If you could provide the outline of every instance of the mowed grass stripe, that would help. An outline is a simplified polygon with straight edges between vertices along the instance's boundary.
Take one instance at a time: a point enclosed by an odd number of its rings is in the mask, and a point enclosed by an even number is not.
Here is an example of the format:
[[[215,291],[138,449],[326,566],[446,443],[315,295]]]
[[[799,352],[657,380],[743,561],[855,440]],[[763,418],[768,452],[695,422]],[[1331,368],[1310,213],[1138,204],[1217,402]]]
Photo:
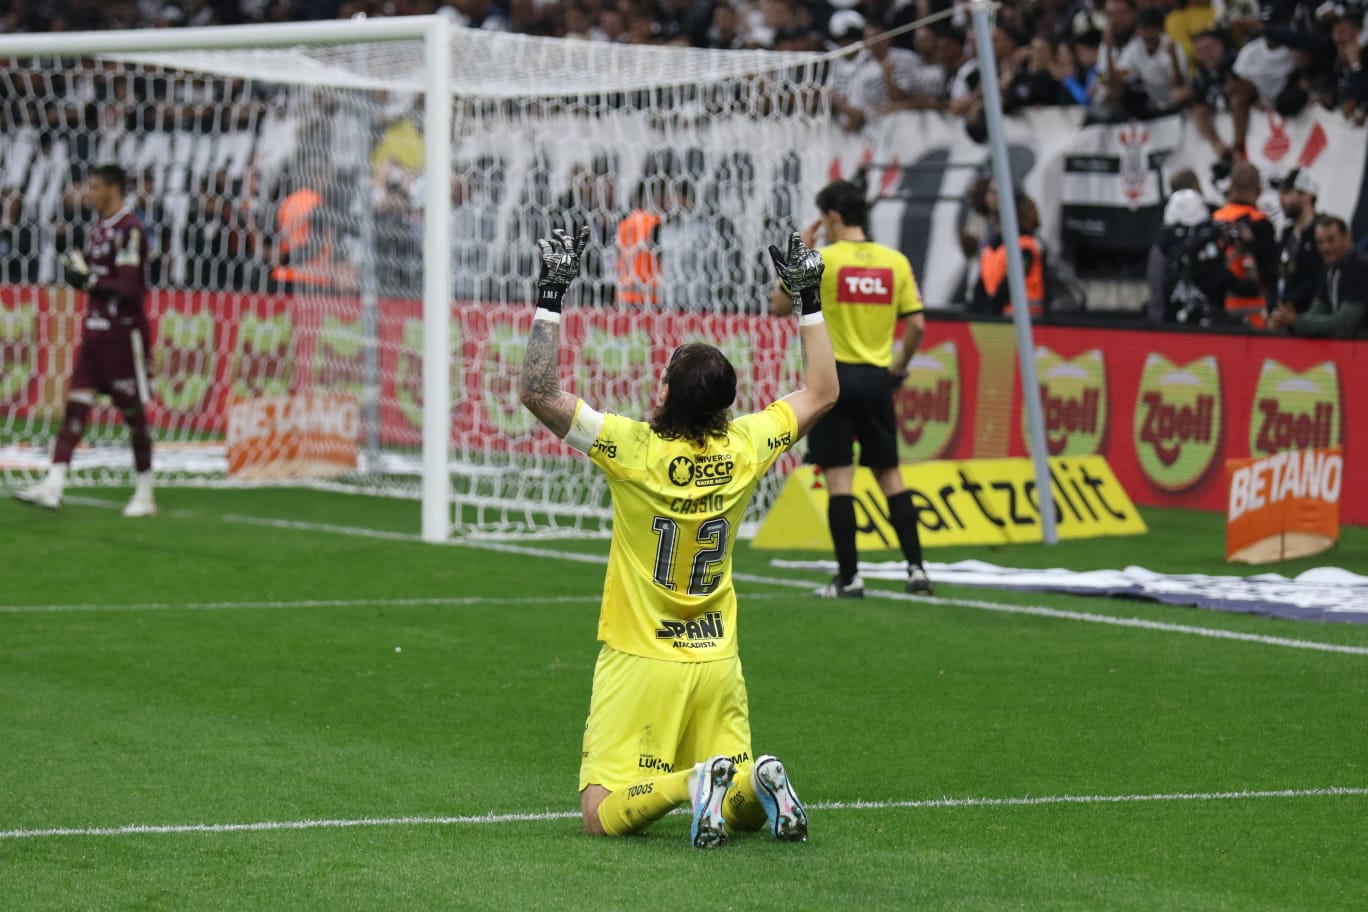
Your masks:
[[[888,590],[868,588],[867,597],[1047,618],[1271,646],[1348,655],[1368,656],[1368,647],[1330,643],[1322,641],[1264,635],[1225,629],[1067,610],[1043,606],[939,596],[915,596]],[[194,511],[177,511],[173,514],[184,518],[216,520],[229,523],[395,541],[422,542],[419,535],[370,529],[355,526],[233,514],[201,514]],[[470,538],[448,541],[445,545],[508,554],[592,564],[607,565],[607,554],[588,553]],[[810,589],[813,581],[780,578],[737,571],[733,576],[737,581],[792,589]],[[114,507],[118,504],[96,498],[80,498],[72,501],[91,506]]]
[[[273,821],[234,824],[128,825],[112,827],[29,829],[0,831],[0,840],[28,839],[50,837],[97,837],[139,835],[168,835],[192,833],[225,833],[370,827],[440,826],[470,824],[497,824],[575,819],[581,816],[579,811],[549,811],[450,816],[400,816],[396,817]],[[1350,787],[1113,795],[1078,795],[925,799],[904,801],[842,801],[813,803],[807,806],[812,811],[835,811],[1031,807],[1051,805],[1074,805],[1255,800],[1368,796],[1368,788]]]

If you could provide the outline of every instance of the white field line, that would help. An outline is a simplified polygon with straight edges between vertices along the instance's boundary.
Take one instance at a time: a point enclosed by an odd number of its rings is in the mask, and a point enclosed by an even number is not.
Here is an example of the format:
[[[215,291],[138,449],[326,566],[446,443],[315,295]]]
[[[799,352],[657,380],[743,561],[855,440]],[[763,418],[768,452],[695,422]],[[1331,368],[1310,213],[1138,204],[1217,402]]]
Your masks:
[[[323,599],[256,601],[229,601],[189,603],[155,602],[122,604],[118,603],[91,603],[12,605],[0,605],[0,614],[28,614],[98,612],[195,611],[243,609],[289,609],[375,607],[452,607],[490,605],[539,605],[572,604],[598,605],[602,600],[601,592],[581,595],[509,597],[458,597]],[[747,599],[774,599],[788,596],[782,593],[754,593]]]
[[[1271,646],[1352,655],[1368,656],[1368,647],[1363,647],[1249,633],[1223,629],[1063,610],[1040,606],[990,602],[984,600],[912,595],[886,590],[866,589],[866,597],[1049,618]],[[340,525],[228,514],[211,517],[230,523],[399,541],[420,542],[420,536],[408,533],[390,532]],[[608,561],[605,555],[472,539],[448,541],[450,546],[601,565]],[[736,572],[733,577],[738,581],[798,589],[810,589],[812,581],[770,577]],[[118,504],[96,498],[81,498],[72,502],[111,508]],[[188,510],[174,515],[205,518]]]
[[[377,827],[469,825],[567,820],[580,818],[578,811],[537,812],[450,816],[410,816],[337,819],[312,819],[229,824],[131,825],[109,827],[83,827],[0,830],[0,841],[51,837],[150,835],[200,833],[223,833]],[[1231,801],[1269,799],[1291,799],[1368,796],[1368,788],[1348,787],[1113,795],[1069,795],[1049,796],[945,798],[902,801],[838,801],[812,803],[807,808],[813,811],[846,811],[1015,807],[1030,806]]]
[[[230,601],[187,603],[155,602],[123,604],[111,603],[25,605],[0,605],[0,614],[56,613],[77,612],[206,610],[377,607],[461,606],[480,605],[596,604],[601,601],[601,595],[588,594],[576,596],[517,597],[442,597],[420,598],[336,599],[282,600],[272,601]]]

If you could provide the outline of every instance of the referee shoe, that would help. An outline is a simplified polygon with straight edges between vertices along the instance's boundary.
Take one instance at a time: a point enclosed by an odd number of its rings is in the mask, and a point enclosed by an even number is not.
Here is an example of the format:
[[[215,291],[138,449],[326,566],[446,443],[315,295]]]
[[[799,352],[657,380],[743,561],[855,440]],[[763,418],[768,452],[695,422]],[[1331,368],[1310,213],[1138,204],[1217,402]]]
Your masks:
[[[857,575],[848,583],[843,583],[839,575],[833,577],[831,581],[813,590],[813,594],[820,598],[829,599],[842,599],[849,598],[862,599],[864,595],[864,584],[861,577]]]
[[[909,566],[907,575],[906,592],[915,595],[931,595],[935,589],[924,567],[919,566]]]

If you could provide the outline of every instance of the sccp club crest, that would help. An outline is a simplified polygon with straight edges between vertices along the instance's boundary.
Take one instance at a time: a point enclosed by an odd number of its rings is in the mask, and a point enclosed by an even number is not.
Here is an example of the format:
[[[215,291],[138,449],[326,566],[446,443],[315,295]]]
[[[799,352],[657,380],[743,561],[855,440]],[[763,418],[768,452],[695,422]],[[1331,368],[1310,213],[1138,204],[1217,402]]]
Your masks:
[[[695,474],[695,467],[692,460],[684,456],[678,456],[670,462],[667,470],[669,479],[674,485],[682,487],[689,485],[693,481]]]

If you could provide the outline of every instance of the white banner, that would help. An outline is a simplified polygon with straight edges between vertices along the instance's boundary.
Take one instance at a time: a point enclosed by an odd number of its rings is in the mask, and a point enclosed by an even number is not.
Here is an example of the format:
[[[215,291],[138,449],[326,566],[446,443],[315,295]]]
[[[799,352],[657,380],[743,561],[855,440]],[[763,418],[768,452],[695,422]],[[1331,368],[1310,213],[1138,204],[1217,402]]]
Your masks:
[[[1039,570],[1006,567],[979,561],[962,561],[953,563],[926,562],[927,573],[938,584],[1144,599],[1163,603],[1296,619],[1368,623],[1368,577],[1330,566],[1308,570],[1291,579],[1272,573],[1246,577],[1193,574],[1160,574],[1135,565],[1121,570],[1075,571],[1064,569]],[[867,579],[905,581],[907,570],[904,562],[860,562],[858,574]],[[837,570],[834,561],[772,560],[772,566],[830,575]]]

